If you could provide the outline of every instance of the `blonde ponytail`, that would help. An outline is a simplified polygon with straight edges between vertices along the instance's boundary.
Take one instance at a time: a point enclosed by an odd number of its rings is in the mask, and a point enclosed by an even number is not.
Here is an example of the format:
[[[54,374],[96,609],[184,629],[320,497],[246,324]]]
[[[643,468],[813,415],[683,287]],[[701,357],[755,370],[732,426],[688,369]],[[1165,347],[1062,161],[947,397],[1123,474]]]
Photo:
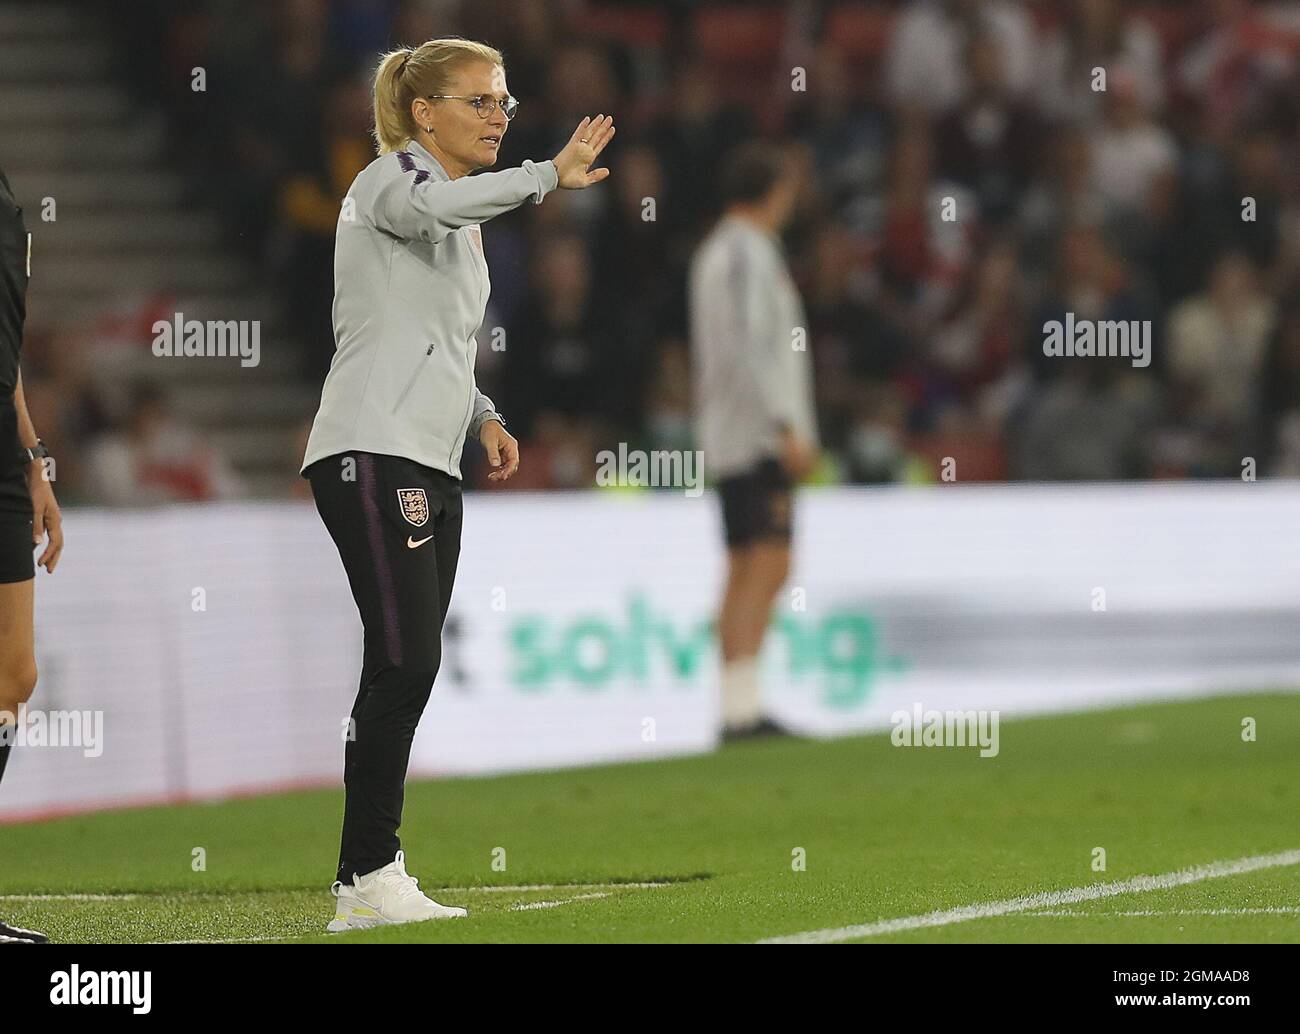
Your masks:
[[[405,119],[399,100],[401,93],[398,80],[408,59],[413,52],[410,48],[402,48],[383,55],[377,68],[374,81],[374,133],[378,154],[383,155],[398,150],[413,135],[407,127],[409,113]]]
[[[504,59],[499,51],[485,44],[456,37],[446,37],[428,41],[415,48],[399,48],[382,56],[376,70],[374,80],[374,135],[379,156],[399,150],[415,135],[416,130],[410,107],[416,97],[447,93],[451,73],[459,65],[471,60],[480,60],[504,67]]]

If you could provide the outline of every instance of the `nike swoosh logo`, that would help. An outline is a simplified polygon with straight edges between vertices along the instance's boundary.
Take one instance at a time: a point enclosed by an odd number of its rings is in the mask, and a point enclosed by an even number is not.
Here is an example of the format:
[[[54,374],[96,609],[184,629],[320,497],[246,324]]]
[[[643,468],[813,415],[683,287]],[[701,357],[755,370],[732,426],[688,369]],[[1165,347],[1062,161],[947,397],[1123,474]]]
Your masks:
[[[418,548],[431,540],[433,537],[432,535],[417,541],[413,537],[408,536],[407,546],[411,549]]]

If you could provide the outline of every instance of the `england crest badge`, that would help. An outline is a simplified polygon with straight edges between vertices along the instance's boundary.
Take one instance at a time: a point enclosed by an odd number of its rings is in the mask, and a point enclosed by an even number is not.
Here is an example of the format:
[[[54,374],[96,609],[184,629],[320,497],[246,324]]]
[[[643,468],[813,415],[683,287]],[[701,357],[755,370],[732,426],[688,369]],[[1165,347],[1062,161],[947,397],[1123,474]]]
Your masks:
[[[424,489],[417,488],[397,489],[401,512],[404,518],[415,527],[420,527],[427,523],[429,516],[427,497]]]

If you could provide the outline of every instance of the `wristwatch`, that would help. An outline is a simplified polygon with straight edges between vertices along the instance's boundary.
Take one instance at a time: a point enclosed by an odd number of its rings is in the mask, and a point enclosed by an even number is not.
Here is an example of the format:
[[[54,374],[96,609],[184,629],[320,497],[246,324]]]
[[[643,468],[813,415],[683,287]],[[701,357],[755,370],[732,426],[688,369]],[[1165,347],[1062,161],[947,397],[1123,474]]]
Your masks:
[[[20,449],[19,457],[21,465],[26,465],[39,460],[50,457],[51,453],[42,440],[38,438],[36,446],[32,447],[24,447]]]

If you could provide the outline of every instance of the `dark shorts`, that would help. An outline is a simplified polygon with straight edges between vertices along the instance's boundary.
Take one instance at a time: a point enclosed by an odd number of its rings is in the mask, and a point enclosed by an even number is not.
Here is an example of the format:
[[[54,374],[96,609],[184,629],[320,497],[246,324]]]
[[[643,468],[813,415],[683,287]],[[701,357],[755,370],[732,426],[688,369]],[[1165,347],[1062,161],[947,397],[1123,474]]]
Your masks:
[[[791,481],[777,460],[769,457],[743,473],[720,479],[718,487],[721,498],[726,544],[732,548],[744,546],[761,541],[772,541],[789,544],[792,536],[793,506],[793,491]]]
[[[13,407],[0,406],[0,583],[22,582],[32,579],[35,573],[32,536],[33,514],[31,500],[23,467],[15,462],[19,448]]]
[[[461,481],[447,474],[400,457],[356,452],[320,459],[304,472],[311,484],[317,508],[341,556],[364,625],[367,656],[392,667],[420,671],[436,671],[440,660],[440,634],[448,611],[459,555],[463,515]]]

